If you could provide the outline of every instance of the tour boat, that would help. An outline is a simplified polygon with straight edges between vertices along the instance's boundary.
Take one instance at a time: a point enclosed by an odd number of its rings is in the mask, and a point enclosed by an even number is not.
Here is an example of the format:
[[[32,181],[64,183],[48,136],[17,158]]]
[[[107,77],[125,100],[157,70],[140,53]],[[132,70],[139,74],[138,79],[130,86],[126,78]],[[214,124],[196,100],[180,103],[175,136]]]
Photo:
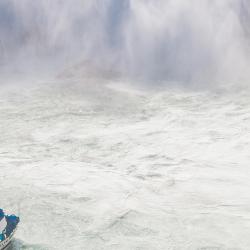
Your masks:
[[[0,250],[6,249],[10,243],[16,231],[20,220],[19,217],[18,217],[14,215],[6,215],[2,209],[0,209]]]

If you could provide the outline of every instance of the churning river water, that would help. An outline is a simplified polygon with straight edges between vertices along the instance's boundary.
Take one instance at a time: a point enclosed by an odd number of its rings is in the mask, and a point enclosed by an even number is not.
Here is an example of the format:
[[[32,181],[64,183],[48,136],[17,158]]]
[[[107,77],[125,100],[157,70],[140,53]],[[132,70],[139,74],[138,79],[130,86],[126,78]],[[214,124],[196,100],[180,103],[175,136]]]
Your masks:
[[[58,79],[54,81],[24,84],[1,84],[0,89],[0,181],[1,185],[0,200],[1,206],[9,213],[14,212],[20,214],[21,222],[11,249],[23,249],[120,250],[196,250],[231,250],[249,249],[250,243],[250,113],[250,91],[245,89],[234,91],[233,87],[229,89],[203,90],[196,91],[168,88],[158,90],[134,88],[125,84],[99,79],[66,80]]]

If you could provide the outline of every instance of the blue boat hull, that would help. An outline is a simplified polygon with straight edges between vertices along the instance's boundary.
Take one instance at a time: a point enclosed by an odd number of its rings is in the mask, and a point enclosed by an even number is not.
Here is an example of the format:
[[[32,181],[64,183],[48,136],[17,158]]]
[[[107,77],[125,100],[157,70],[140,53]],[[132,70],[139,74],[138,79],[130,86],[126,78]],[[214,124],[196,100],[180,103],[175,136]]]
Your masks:
[[[11,234],[11,235],[4,240],[0,242],[0,250],[3,250],[7,248],[11,242],[12,239],[17,229],[17,227]]]

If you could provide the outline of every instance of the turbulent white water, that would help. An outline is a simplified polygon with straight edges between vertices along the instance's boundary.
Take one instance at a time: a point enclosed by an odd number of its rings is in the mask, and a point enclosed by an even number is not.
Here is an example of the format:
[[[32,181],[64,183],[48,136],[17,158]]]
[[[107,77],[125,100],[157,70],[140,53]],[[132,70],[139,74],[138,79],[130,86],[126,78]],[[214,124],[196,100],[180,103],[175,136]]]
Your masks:
[[[21,221],[12,249],[133,250],[249,250],[250,218],[250,153],[250,90],[248,86],[250,77],[250,4],[247,0],[41,0],[0,0],[0,207],[10,212],[20,213]]]
[[[250,186],[249,152],[250,132],[250,92],[245,89],[241,90],[193,91],[172,89],[156,91],[137,89],[115,82],[98,79],[71,80],[27,85],[2,85],[0,95],[0,174],[1,190],[0,194],[1,206],[10,211],[18,210],[17,200],[20,201],[21,223],[12,249],[116,249],[146,249],[150,250],[155,249],[248,249],[250,244],[249,236],[250,228],[249,190]]]

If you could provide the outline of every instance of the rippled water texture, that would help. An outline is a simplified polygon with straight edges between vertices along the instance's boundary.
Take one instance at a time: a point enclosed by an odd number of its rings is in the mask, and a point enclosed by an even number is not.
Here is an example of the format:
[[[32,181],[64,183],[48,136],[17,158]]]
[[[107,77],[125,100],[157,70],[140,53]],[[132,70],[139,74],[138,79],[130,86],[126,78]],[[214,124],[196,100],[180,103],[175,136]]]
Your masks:
[[[1,206],[8,211],[20,211],[21,221],[12,249],[68,249],[119,250],[214,249],[248,249],[250,244],[249,236],[250,230],[250,170],[249,166],[250,120],[250,112],[249,91],[243,90],[192,91],[171,89],[158,91],[135,89],[121,84],[87,79],[79,81],[59,81],[26,85],[0,85],[0,174],[1,190],[0,194]]]

